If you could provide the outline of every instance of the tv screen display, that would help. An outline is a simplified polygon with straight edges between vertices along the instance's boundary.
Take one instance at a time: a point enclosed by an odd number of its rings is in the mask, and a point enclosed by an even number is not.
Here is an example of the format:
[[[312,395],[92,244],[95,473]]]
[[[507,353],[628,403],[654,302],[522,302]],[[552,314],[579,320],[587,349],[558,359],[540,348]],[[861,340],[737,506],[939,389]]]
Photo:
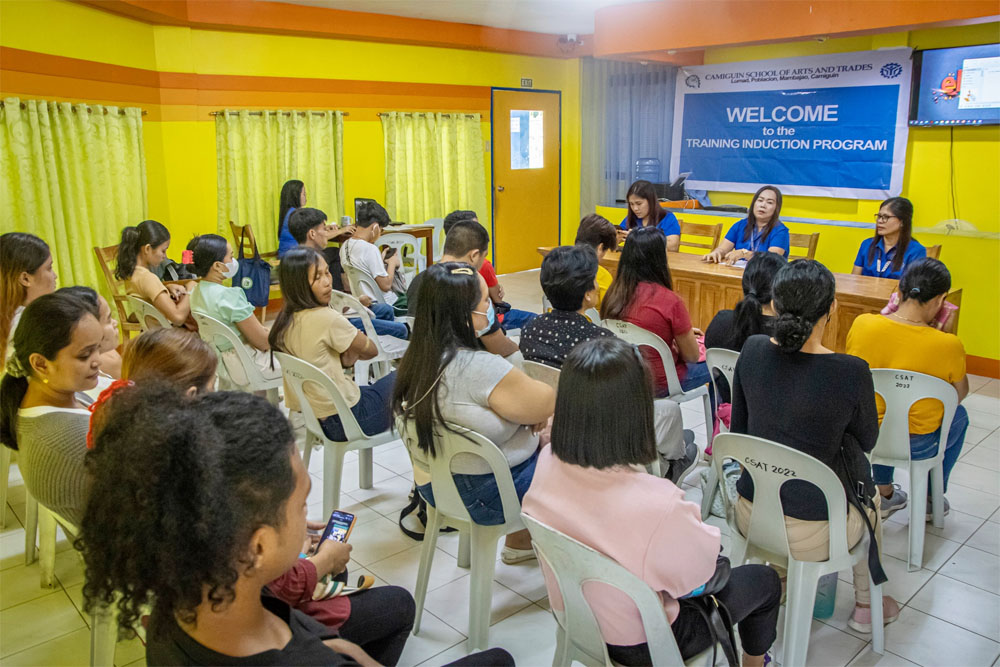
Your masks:
[[[983,45],[918,51],[914,52],[913,81],[909,125],[914,126],[958,126],[1000,124],[1000,44]]]

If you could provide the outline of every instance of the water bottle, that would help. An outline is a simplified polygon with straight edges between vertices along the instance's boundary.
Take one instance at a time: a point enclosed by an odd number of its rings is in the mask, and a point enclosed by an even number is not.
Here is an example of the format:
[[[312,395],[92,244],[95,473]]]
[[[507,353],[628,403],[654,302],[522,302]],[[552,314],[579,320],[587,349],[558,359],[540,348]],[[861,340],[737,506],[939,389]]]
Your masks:
[[[635,180],[646,180],[655,183],[660,182],[660,160],[657,158],[640,158],[635,161]]]
[[[825,619],[830,618],[833,614],[835,605],[838,574],[834,572],[822,576],[818,581],[816,598],[814,605],[813,617],[817,619]]]

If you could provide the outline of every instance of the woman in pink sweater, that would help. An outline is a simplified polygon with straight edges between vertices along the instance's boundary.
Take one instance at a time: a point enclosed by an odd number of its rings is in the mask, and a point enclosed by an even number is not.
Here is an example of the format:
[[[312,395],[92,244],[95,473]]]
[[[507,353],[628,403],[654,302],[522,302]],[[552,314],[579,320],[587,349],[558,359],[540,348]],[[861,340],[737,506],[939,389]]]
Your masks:
[[[540,452],[534,478],[522,504],[524,513],[612,558],[659,592],[681,653],[686,660],[711,646],[711,635],[698,611],[681,599],[698,591],[713,575],[720,550],[720,529],[701,522],[698,505],[684,500],[683,492],[668,480],[646,474],[641,467],[657,458],[653,426],[653,393],[651,377],[636,348],[617,338],[598,338],[580,344],[567,356],[562,369],[550,444]],[[739,626],[745,666],[761,665],[775,637],[781,592],[779,578],[771,568],[761,565],[734,567],[727,586],[716,596],[724,603]],[[612,660],[625,665],[650,665],[650,656],[638,610],[626,595],[607,585],[592,582],[584,591],[597,619]],[[554,577],[543,565],[552,608],[561,609],[563,604]],[[628,401],[608,402],[607,396],[630,396]]]

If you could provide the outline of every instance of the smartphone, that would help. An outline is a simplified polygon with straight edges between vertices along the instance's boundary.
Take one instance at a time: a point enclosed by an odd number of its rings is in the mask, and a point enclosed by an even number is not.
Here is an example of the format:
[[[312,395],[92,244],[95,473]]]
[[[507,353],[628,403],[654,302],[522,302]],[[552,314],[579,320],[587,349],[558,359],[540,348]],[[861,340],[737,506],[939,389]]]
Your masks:
[[[321,545],[328,538],[343,542],[347,541],[356,519],[355,515],[338,510],[334,510],[317,546]]]

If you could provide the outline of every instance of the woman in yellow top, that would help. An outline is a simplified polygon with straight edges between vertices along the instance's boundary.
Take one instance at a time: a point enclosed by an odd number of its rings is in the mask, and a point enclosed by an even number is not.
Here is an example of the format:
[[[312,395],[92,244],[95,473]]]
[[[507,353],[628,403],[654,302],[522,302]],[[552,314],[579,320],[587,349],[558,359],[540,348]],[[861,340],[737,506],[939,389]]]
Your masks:
[[[909,263],[898,286],[903,299],[897,311],[888,315],[862,314],[854,322],[847,336],[847,353],[865,359],[871,368],[888,368],[915,371],[943,379],[955,387],[960,402],[969,394],[964,345],[956,335],[939,331],[933,324],[951,286],[951,276],[945,265],[936,259],[925,258]],[[940,430],[944,410],[937,401],[926,399],[913,404],[909,417],[912,458],[918,460],[934,457],[942,437]],[[959,404],[946,439],[943,461],[944,488],[947,492],[949,476],[959,457],[969,424],[967,410]],[[882,495],[881,511],[883,519],[907,505],[907,495],[893,484],[893,467],[881,465],[872,465],[873,477]],[[885,404],[877,395],[879,420],[884,416]],[[949,513],[949,504],[945,499],[945,514]]]
[[[615,251],[618,244],[616,228],[605,218],[597,214],[592,214],[583,218],[580,223],[575,240],[575,244],[584,244],[593,247],[600,262],[608,252]],[[599,264],[596,279],[598,286],[598,302],[595,306],[599,309],[605,294],[613,281],[611,273],[604,267]]]
[[[123,229],[118,251],[115,278],[125,281],[126,294],[136,296],[152,304],[175,326],[184,326],[190,318],[189,290],[184,286],[177,284],[166,285],[150,270],[164,262],[171,235],[165,226],[154,220],[146,220],[135,226],[128,226]],[[194,328],[193,324],[187,328]]]

